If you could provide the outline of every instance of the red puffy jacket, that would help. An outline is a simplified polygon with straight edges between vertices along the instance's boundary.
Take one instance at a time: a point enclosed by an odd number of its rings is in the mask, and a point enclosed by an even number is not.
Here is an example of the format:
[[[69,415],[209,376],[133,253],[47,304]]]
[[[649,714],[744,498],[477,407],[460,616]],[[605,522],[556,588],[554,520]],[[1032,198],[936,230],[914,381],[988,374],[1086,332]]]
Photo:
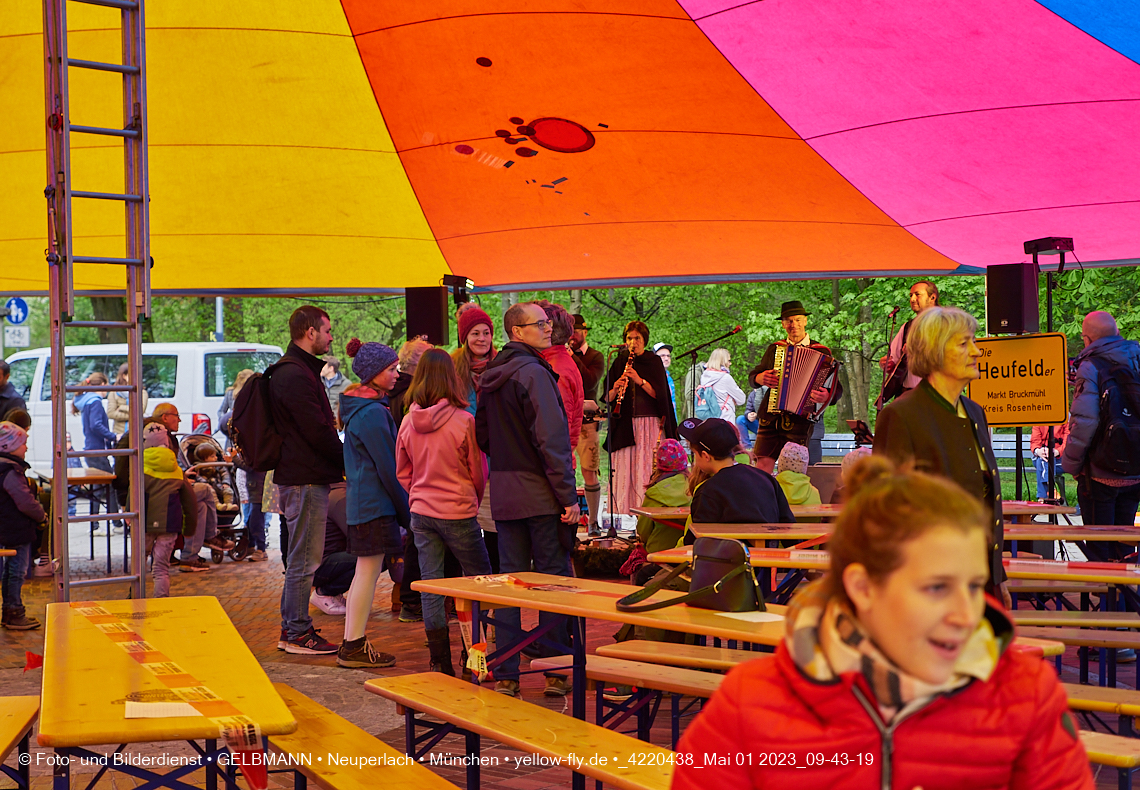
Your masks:
[[[894,790],[1093,789],[1089,762],[1067,710],[1067,699],[1051,666],[1042,659],[1006,650],[988,682],[975,681],[948,695],[940,696],[881,730],[856,695],[859,691],[879,719],[874,697],[862,677],[848,674],[835,683],[818,683],[801,674],[782,643],[775,657],[751,661],[734,669],[680,741],[672,790],[738,790],[792,788],[828,788],[832,790]]]

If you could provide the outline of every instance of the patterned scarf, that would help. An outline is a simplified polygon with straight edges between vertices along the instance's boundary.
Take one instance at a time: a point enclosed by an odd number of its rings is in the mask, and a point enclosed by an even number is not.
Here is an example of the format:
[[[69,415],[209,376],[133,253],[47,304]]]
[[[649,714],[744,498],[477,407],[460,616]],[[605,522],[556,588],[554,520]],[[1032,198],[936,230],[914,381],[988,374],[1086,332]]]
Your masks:
[[[884,721],[888,723],[906,709],[922,707],[933,697],[965,686],[975,678],[984,681],[991,676],[1001,655],[1013,640],[1012,624],[997,610],[989,609],[965,644],[956,662],[952,676],[943,684],[932,685],[907,674],[886,657],[872,641],[846,602],[840,599],[827,597],[820,582],[815,582],[802,590],[791,602],[786,617],[787,630],[785,642],[793,661],[804,674],[821,682],[829,682],[849,673],[861,674],[872,691]],[[1000,635],[994,633],[993,618],[1002,626]]]
[[[492,357],[492,353],[480,358],[468,352],[470,359],[470,369],[472,382],[477,396],[481,392],[481,377]]]

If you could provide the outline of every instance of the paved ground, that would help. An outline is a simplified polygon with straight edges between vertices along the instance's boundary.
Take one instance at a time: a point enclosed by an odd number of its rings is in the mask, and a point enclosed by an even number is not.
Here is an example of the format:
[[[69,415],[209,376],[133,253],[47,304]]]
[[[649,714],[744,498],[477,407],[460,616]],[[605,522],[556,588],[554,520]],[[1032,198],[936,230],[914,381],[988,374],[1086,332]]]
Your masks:
[[[387,670],[349,670],[336,667],[333,657],[292,656],[276,649],[282,569],[279,552],[275,550],[277,529],[269,529],[271,547],[269,563],[236,563],[227,558],[208,573],[172,573],[172,595],[216,595],[271,680],[286,682],[393,746],[403,749],[403,723],[391,704],[364,691],[362,683],[373,675],[393,675],[426,671],[429,662],[421,623],[401,624],[390,610],[391,585],[385,575],[379,582],[368,633],[374,645],[399,657],[397,666]],[[43,654],[43,630],[24,632],[0,631],[0,692],[4,695],[39,694],[42,670],[23,672],[26,652]],[[570,773],[558,768],[499,767],[483,769],[483,785],[491,790],[542,790],[549,787],[568,788]],[[94,562],[87,560],[88,548],[86,537],[73,537],[74,572],[78,577],[105,574],[105,539],[97,542]],[[54,600],[50,577],[29,580],[23,591],[30,614],[44,620],[46,603]],[[566,701],[542,697],[542,676],[524,678],[524,699],[562,711]],[[326,616],[314,607],[310,611],[323,636],[336,644],[343,635],[343,618]],[[612,641],[613,624],[591,621],[586,638],[590,649]],[[33,786],[38,790],[49,790],[50,768],[35,763],[44,757],[33,757]],[[136,787],[138,782],[121,774],[108,774],[97,785],[99,789]],[[97,600],[126,597],[125,587],[92,588],[86,596]],[[146,745],[136,750],[148,754],[166,752],[190,754],[187,745],[176,744],[164,747]],[[1063,678],[1071,683],[1077,680],[1075,649],[1065,656]],[[463,769],[438,767],[434,770],[463,787]],[[654,729],[652,742],[668,746],[667,717],[661,716],[663,725]],[[522,755],[493,744],[485,744],[485,754],[509,758]],[[462,753],[462,743],[457,739],[444,741],[436,751]],[[1122,686],[1132,687],[1136,677],[1134,666],[1122,667]],[[1115,773],[1105,770],[1099,778],[1098,787],[1115,787]],[[118,545],[117,566],[122,568],[121,538],[114,539]],[[6,777],[0,776],[0,789],[14,786]],[[191,783],[204,784],[201,772],[190,779]],[[457,628],[453,625],[453,644],[459,644]]]

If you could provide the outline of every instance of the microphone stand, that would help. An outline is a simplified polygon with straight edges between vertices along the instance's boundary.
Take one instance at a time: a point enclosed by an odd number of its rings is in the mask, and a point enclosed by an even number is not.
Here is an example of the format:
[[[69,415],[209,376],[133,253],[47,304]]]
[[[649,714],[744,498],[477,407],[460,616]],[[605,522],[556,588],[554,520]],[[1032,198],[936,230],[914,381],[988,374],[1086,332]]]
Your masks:
[[[690,359],[690,371],[686,374],[692,378],[692,394],[691,411],[690,416],[695,418],[695,411],[697,384],[695,377],[695,373],[697,362],[697,353],[702,350],[717,343],[722,340],[734,335],[741,331],[741,327],[738,326],[724,334],[684,352],[677,355],[680,358],[688,356]]]

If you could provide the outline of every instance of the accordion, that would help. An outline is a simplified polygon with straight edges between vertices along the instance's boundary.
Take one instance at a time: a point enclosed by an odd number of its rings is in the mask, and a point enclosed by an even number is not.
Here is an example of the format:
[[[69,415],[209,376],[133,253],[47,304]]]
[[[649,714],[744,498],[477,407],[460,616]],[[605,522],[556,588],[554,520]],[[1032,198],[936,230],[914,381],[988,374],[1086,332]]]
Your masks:
[[[825,387],[837,371],[839,363],[833,357],[805,346],[776,345],[774,371],[779,379],[769,398],[768,411],[789,413],[816,420],[822,414],[826,404],[816,404],[810,397],[812,390]]]

